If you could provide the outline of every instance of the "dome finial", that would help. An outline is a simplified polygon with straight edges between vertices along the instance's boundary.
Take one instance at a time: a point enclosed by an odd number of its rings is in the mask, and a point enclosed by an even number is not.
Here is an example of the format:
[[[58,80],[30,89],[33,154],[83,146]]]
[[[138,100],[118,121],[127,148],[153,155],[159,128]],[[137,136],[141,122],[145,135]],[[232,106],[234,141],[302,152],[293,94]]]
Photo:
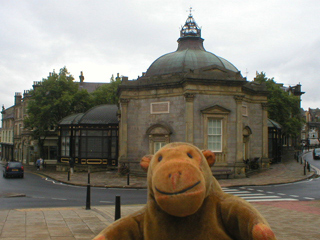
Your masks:
[[[192,17],[192,11],[194,11],[191,6],[188,11],[190,12],[189,15],[190,16]]]
[[[194,11],[191,6],[189,10],[190,11],[189,15],[186,21],[184,26],[181,29],[180,34],[180,38],[191,37],[201,37],[201,30],[197,24],[196,23],[192,15],[192,11]]]

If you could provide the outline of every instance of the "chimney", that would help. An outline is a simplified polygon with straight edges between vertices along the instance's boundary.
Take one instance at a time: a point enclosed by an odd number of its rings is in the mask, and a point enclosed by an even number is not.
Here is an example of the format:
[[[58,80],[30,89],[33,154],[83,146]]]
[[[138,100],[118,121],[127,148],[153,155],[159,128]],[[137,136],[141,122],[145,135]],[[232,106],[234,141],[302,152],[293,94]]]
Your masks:
[[[80,86],[84,81],[84,76],[82,70],[80,73],[79,79],[80,77]]]
[[[20,103],[21,103],[22,99],[22,96],[20,92],[16,92],[15,95],[15,105],[16,105]]]

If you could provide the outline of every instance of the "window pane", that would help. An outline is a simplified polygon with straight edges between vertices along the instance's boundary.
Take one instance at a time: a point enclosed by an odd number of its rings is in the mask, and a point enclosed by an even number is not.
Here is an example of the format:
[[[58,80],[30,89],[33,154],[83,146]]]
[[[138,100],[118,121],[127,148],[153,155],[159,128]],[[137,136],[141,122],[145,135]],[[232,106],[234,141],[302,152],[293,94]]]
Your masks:
[[[154,153],[155,153],[161,148],[167,144],[164,142],[155,142],[154,145]]]
[[[222,150],[222,120],[220,119],[208,119],[208,148],[213,151],[221,152]]]
[[[102,158],[102,138],[98,137],[88,137],[87,140],[87,157],[90,158]]]

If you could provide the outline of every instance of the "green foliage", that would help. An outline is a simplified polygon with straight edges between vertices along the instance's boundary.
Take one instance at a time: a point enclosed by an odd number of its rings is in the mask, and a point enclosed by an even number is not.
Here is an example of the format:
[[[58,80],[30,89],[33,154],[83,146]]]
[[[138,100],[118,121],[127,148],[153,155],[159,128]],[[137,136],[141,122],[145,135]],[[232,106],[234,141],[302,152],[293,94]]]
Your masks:
[[[300,134],[301,129],[303,121],[300,112],[300,97],[292,95],[282,89],[282,85],[276,83],[273,78],[267,78],[265,72],[260,72],[262,73],[257,73],[255,80],[260,83],[265,83],[267,87],[268,91],[268,110],[269,118],[277,122],[282,125],[282,132],[286,135],[296,137]]]
[[[117,76],[115,80],[113,74],[112,77],[110,79],[110,83],[107,83],[99,87],[96,91],[92,92],[93,103],[94,105],[109,104],[116,104],[118,103],[118,99],[117,92],[118,88],[121,83],[121,78]]]
[[[51,133],[50,129],[56,127],[59,121],[65,117],[75,113],[80,113],[85,112],[94,106],[104,104],[116,104],[118,101],[117,91],[122,79],[118,76],[116,79],[112,76],[109,83],[103,85],[91,94],[90,94],[84,89],[79,89],[78,83],[75,83],[72,75],[68,72],[66,67],[60,69],[59,75],[54,72],[44,79],[29,92],[31,96],[28,102],[27,111],[27,116],[24,121],[25,127],[33,130],[34,138],[38,140],[40,151],[43,151],[43,144],[47,136]]]
[[[56,126],[61,119],[71,114],[85,111],[92,107],[92,102],[89,93],[85,90],[79,90],[77,83],[73,82],[74,80],[73,76],[68,72],[66,67],[60,69],[59,74],[53,72],[45,79],[38,83],[30,93],[31,96],[28,102],[27,112],[27,116],[24,121],[25,127],[33,130],[34,137],[38,140],[40,149],[42,149],[44,140],[50,133],[50,129]]]

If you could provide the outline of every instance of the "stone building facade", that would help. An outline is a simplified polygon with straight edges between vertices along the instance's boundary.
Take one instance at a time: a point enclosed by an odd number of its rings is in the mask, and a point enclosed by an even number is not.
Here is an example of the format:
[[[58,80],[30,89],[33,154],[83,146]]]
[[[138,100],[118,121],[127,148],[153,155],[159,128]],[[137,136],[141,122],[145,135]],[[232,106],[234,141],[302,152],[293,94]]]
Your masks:
[[[5,109],[4,105],[3,107],[2,105],[2,113],[1,111],[2,117],[2,121],[1,142],[1,158],[2,160],[6,160],[8,161],[13,160],[13,141],[14,135],[13,137],[14,131],[14,108],[12,107]]]
[[[232,63],[205,50],[201,36],[201,31],[190,14],[180,33],[178,41],[178,49],[174,52],[163,55],[153,62],[144,75],[135,80],[124,78],[119,88],[120,105],[119,152],[120,162],[138,162],[143,155],[155,153],[159,148],[168,143],[178,141],[191,143],[202,149],[209,149],[215,152],[217,157],[215,168],[232,170],[234,177],[244,177],[244,166],[243,159],[259,157],[266,166],[269,162],[268,154],[267,97],[266,86],[247,81]]]
[[[24,93],[16,92],[14,98],[14,105],[8,108],[3,107],[1,112],[2,116],[2,126],[3,130],[1,134],[2,159],[6,161],[20,161],[31,165],[36,159],[40,157],[37,140],[33,139],[32,131],[24,128],[24,120],[27,115],[27,110],[28,100],[30,99],[29,90],[24,90]],[[43,159],[57,161],[58,141],[58,133],[55,127],[51,129],[51,134],[47,137],[46,137],[44,145],[45,151]],[[80,89],[85,89],[90,93],[92,92],[105,83],[91,82],[85,82],[82,71],[79,77],[80,81],[78,83]],[[32,86],[33,90],[37,87],[41,87],[42,81],[34,81]]]

